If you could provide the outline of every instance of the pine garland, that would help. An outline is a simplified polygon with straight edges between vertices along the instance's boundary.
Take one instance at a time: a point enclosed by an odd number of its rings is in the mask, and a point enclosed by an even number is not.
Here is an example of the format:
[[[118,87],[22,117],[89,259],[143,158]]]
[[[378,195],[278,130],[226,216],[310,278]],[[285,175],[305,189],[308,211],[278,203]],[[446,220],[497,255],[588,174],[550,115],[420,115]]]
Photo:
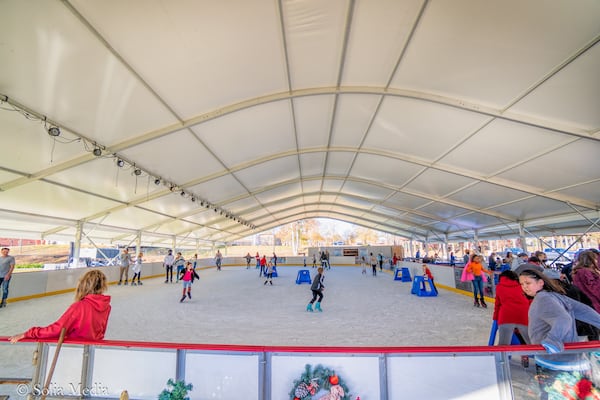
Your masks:
[[[330,378],[337,382],[337,385],[341,386],[344,391],[344,395],[340,400],[351,400],[351,394],[349,393],[349,389],[343,380],[332,369],[323,366],[319,364],[313,368],[310,364],[306,364],[305,369],[300,378],[295,380],[292,388],[289,394],[290,396],[290,400],[311,400],[313,395],[317,393],[321,388],[329,391],[334,384],[331,383]]]
[[[589,379],[585,378],[578,372],[563,372],[557,376],[552,386],[546,388],[549,400],[600,400],[600,394]]]

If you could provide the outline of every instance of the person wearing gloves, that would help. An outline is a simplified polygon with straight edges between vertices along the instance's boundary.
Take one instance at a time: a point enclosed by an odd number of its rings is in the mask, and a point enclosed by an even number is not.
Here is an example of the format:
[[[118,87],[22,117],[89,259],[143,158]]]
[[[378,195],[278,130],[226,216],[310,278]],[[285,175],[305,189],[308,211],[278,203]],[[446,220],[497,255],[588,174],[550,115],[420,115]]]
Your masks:
[[[575,381],[581,386],[598,394],[597,390],[590,381],[591,366],[589,360],[579,353],[564,353],[564,343],[578,342],[579,338],[576,329],[576,319],[590,324],[600,328],[600,315],[592,308],[566,296],[564,290],[541,272],[531,269],[525,269],[520,272],[519,279],[523,292],[533,298],[528,315],[528,333],[532,344],[541,344],[547,351],[548,355],[537,355],[535,359],[537,372],[536,376],[542,393],[542,399],[547,399],[549,394],[557,387],[561,387],[563,383]]]

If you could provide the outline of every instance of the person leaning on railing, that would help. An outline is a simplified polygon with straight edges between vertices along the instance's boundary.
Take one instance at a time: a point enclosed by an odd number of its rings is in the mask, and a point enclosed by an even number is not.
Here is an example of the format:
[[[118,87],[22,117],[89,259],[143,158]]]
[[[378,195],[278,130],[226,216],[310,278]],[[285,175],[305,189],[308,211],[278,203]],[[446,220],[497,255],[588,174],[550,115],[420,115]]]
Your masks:
[[[33,327],[25,332],[10,337],[9,341],[14,343],[22,339],[49,339],[58,338],[62,328],[66,329],[66,338],[73,339],[97,341],[103,339],[107,328],[107,324],[111,309],[110,296],[102,294],[107,290],[107,279],[104,273],[99,270],[90,270],[81,277],[76,288],[75,301],[56,322],[45,327]]]
[[[533,298],[528,315],[528,332],[532,344],[541,344],[549,354],[545,355],[536,355],[535,359],[537,372],[536,376],[544,399],[557,388],[563,387],[573,382],[596,395],[600,395],[590,380],[591,368],[589,360],[581,354],[564,353],[564,343],[579,342],[579,337],[576,328],[576,319],[600,328],[600,315],[593,308],[566,296],[564,290],[542,272],[529,268],[520,271],[519,280],[524,293]],[[587,398],[585,393],[578,398]]]

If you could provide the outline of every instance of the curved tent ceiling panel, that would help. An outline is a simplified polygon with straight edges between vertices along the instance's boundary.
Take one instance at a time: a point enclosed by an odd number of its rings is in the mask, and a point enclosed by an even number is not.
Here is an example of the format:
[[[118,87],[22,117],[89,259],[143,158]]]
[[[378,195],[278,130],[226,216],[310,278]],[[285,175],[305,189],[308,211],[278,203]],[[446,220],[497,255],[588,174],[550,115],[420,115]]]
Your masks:
[[[301,219],[320,217],[338,219],[407,238],[437,240],[463,240],[518,236],[520,225],[532,234],[544,235],[598,230],[600,200],[600,3],[595,0],[520,1],[440,0],[361,1],[271,0],[212,2],[157,1],[7,0],[0,2],[0,136],[0,235],[71,240],[78,228],[91,240],[128,244],[140,233],[144,244],[195,246],[231,241]],[[53,126],[60,130],[58,137],[48,134]]]

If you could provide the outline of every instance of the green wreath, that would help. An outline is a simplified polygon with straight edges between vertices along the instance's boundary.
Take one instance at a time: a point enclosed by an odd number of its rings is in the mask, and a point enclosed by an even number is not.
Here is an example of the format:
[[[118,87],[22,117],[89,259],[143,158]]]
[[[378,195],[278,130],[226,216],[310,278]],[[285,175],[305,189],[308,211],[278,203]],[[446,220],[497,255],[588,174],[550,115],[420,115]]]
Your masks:
[[[351,395],[347,386],[341,378],[331,369],[323,366],[319,364],[313,368],[310,364],[305,364],[305,370],[299,378],[295,380],[293,387],[289,394],[291,400],[311,400],[313,396],[321,389],[338,393],[340,400],[351,400]]]

